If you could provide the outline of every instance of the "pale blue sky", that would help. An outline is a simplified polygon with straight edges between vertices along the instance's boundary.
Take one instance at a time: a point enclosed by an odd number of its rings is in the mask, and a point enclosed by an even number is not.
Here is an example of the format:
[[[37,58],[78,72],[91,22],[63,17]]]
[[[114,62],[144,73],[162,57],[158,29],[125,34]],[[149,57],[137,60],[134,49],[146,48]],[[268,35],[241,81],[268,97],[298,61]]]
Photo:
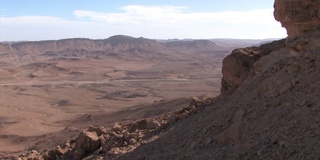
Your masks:
[[[274,20],[273,15],[273,4],[274,0],[181,0],[119,0],[115,1],[105,0],[0,0],[0,41],[36,40],[55,39],[83,37],[84,38],[102,39],[107,38],[113,35],[122,34],[137,37],[143,37],[156,39],[187,38],[235,38],[252,39],[275,38],[285,37],[286,33],[279,23]]]

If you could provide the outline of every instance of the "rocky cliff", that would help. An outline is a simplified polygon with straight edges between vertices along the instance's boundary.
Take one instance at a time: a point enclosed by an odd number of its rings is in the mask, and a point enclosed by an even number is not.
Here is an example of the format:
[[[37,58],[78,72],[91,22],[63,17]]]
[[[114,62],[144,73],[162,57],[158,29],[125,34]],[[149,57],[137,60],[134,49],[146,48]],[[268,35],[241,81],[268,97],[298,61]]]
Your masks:
[[[288,36],[285,43],[283,40],[260,46],[234,50],[231,54],[224,59],[222,69],[223,75],[221,92],[224,94],[230,94],[247,79],[257,72],[257,65],[261,65],[261,61],[254,65],[261,57],[271,54],[272,51],[279,50],[286,46],[288,50],[282,52],[290,53],[287,55],[294,55],[296,56],[301,55],[315,61],[316,68],[319,68],[320,60],[320,9],[320,1],[306,0],[276,0],[274,6],[274,13],[275,19],[281,22],[282,26],[287,29]],[[273,57],[280,58],[279,55],[275,55]],[[269,57],[269,61],[275,62]]]
[[[223,77],[221,81],[221,94],[226,95],[230,95],[236,89],[241,85],[245,82],[244,81],[257,74],[257,69],[253,69],[255,63],[262,57],[271,54],[273,51],[278,50],[285,47],[285,45],[284,40],[278,40],[280,41],[275,41],[271,43],[262,45],[259,47],[254,47],[242,48],[234,50],[231,54],[224,58],[223,63],[222,69]]]
[[[316,52],[320,50],[320,39],[319,41],[320,33],[320,9],[319,11],[320,5],[320,1],[312,0],[275,0],[275,9],[274,13],[276,20],[280,21],[283,27],[287,29],[288,36],[287,41],[287,46],[297,51],[306,52]]]

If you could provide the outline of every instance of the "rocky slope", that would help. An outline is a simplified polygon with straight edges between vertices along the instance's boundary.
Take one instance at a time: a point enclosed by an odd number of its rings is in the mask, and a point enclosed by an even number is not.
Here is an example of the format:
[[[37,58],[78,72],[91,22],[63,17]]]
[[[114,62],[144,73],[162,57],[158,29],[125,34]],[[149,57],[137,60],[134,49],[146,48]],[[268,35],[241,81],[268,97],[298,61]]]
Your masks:
[[[299,55],[295,56],[290,55],[286,48],[274,51],[268,55],[261,58],[252,66],[250,72],[255,72],[257,74],[246,80],[228,96],[220,96],[218,100],[212,105],[206,108],[203,112],[194,115],[179,124],[177,124],[173,130],[164,135],[160,138],[138,149],[133,153],[122,156],[120,159],[128,159],[136,157],[150,159],[319,159],[320,148],[320,144],[318,140],[320,137],[320,106],[319,99],[320,71],[316,64],[314,59],[310,59]]]
[[[176,125],[174,129],[161,137],[129,154],[122,156],[118,159],[128,159],[132,158],[143,159],[320,159],[320,145],[319,141],[320,135],[320,99],[319,36],[319,18],[318,14],[319,2],[310,0],[304,1],[300,0],[275,0],[275,17],[282,22],[283,26],[287,28],[289,36],[284,47],[282,42],[275,42],[279,45],[271,44],[263,46],[257,50],[264,51],[267,46],[274,46],[261,55],[256,54],[254,48],[239,49],[224,60],[224,79],[222,91],[228,96],[220,96],[216,102],[201,113],[195,115]]]

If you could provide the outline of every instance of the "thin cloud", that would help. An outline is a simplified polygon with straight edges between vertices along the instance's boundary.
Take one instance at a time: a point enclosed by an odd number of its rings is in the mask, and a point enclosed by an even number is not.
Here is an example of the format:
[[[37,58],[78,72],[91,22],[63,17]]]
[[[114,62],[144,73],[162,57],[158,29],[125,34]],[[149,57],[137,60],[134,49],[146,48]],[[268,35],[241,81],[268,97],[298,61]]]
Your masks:
[[[179,20],[180,15],[181,17],[181,12],[182,10],[187,8],[188,7],[180,6],[179,7],[173,6],[152,6],[132,5],[128,5],[130,6],[126,6],[119,8],[124,12],[108,13],[95,12],[91,11],[79,10],[74,11],[74,15],[79,19],[84,18],[90,18],[91,20],[113,24],[119,24],[123,23],[127,24],[134,23],[132,24],[151,23],[159,22],[162,23],[167,23],[174,17],[175,20]]]
[[[48,25],[54,23],[52,24],[63,23],[65,21],[64,19],[55,17],[41,16],[18,16],[20,17],[5,18],[1,18],[2,25],[24,25],[28,24],[41,25]]]
[[[18,17],[4,18],[0,18],[1,24],[2,25],[22,25],[41,26],[50,26],[52,25],[57,26],[61,26],[77,24],[92,24],[92,22],[73,21],[71,21],[61,18],[57,17],[45,16],[20,16]]]
[[[219,22],[220,23],[232,24],[241,23],[268,24],[276,23],[273,17],[273,9],[262,9],[246,11],[235,11],[213,12],[192,12],[188,10],[190,8],[183,6],[153,6],[133,5],[126,6],[119,8],[124,12],[119,12],[107,13],[79,10],[74,11],[74,15],[79,19],[84,18],[88,18],[94,21],[103,22],[111,24],[115,24],[119,23],[130,24],[130,23],[137,24],[150,24],[154,23],[159,24],[178,25],[197,24],[210,24]]]
[[[276,22],[273,17],[273,9],[261,9],[245,11],[202,12],[194,12],[189,8],[185,6],[154,6],[130,5],[121,7],[118,12],[98,12],[83,10],[77,10],[72,13],[76,19],[70,20],[58,17],[42,16],[25,16],[5,18],[5,17],[0,18],[1,24],[1,40],[26,39],[38,39],[52,39],[52,35],[56,38],[72,37],[105,38],[117,34],[126,34],[131,36],[153,38],[159,38],[163,39],[170,38],[277,38],[286,36],[285,30],[281,27],[280,23]]]

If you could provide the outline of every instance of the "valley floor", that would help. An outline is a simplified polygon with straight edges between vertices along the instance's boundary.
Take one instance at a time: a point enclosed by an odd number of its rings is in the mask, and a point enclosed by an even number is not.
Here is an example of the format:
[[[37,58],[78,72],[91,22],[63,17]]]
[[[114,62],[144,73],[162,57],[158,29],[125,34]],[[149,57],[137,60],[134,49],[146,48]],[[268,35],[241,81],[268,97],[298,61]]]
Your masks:
[[[164,100],[170,101],[184,97],[200,96],[206,94],[214,96],[220,94],[221,64],[222,58],[208,55],[196,58],[171,59],[171,61],[164,61],[133,59],[120,59],[105,57],[99,59],[85,58],[71,58],[57,59],[49,57],[36,57],[27,55],[20,57],[2,56],[0,63],[0,153],[18,153],[29,148],[45,147],[50,148],[75,135],[80,130],[86,128],[91,124],[107,126],[117,121],[125,121],[137,119],[146,113],[142,110],[134,116],[126,115],[115,117],[118,112],[139,106],[147,107]],[[176,110],[180,105],[168,105],[157,114]],[[57,139],[54,143],[46,144],[47,138]],[[72,131],[66,135],[64,128],[73,127]],[[98,120],[105,115],[113,118]]]

